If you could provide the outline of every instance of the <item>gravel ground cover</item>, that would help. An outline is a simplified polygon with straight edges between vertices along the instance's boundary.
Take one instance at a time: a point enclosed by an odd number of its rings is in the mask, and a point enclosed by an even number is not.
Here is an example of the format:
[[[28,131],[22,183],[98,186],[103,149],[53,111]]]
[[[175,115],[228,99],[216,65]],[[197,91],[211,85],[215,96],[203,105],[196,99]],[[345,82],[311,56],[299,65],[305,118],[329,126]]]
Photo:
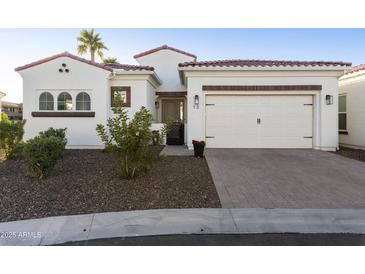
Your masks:
[[[365,150],[341,147],[339,148],[341,149],[334,153],[341,155],[342,156],[343,156],[354,159],[365,162]]]
[[[42,180],[29,178],[23,159],[5,160],[0,160],[0,222],[42,217],[115,211],[149,209],[174,208],[208,208],[221,207],[219,199],[205,159],[201,159],[185,156],[168,157],[156,163],[148,173],[142,174],[133,180],[120,179],[117,175],[118,162],[114,156],[98,150],[67,150],[62,161],[57,164],[51,176]]]

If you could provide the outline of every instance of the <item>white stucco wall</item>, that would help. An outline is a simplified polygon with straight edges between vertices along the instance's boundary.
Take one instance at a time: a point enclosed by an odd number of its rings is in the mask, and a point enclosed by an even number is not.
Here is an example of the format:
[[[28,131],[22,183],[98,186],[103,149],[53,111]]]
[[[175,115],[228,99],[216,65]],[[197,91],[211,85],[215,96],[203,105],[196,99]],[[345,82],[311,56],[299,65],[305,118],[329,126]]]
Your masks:
[[[186,91],[186,87],[181,84],[179,76],[178,67],[179,63],[194,61],[193,57],[180,53],[168,49],[164,49],[135,59],[142,65],[146,65],[154,67],[157,74],[162,81],[162,84],[158,87],[157,91]]]
[[[270,76],[270,72],[262,73],[257,73],[257,77],[254,73],[250,72],[246,74],[243,72],[239,75],[236,73],[225,72],[215,73],[210,71],[210,74],[194,76],[194,71],[187,78],[187,86],[188,94],[187,98],[188,112],[187,145],[192,149],[192,140],[205,140],[205,92],[202,91],[202,85],[322,85],[322,92],[313,91],[293,92],[281,92],[281,94],[311,94],[314,96],[313,115],[313,146],[315,149],[330,150],[335,150],[338,146],[338,117],[337,113],[338,105],[338,80],[337,76],[320,76],[319,72],[317,77],[310,73],[311,76],[306,76],[305,72],[303,76],[286,75],[275,72],[275,76]],[[215,94],[223,93],[228,94],[280,94],[280,92],[215,92]],[[198,95],[200,99],[199,109],[193,109],[194,95]],[[326,105],[325,98],[326,94],[332,95],[334,99],[333,105]]]
[[[154,101],[155,95],[155,89],[147,80],[137,79],[134,80],[130,79],[120,79],[116,78],[110,80],[110,86],[129,86],[131,89],[131,107],[127,108],[128,112],[128,118],[132,118],[137,111],[144,105],[153,115],[155,118],[156,114]],[[107,106],[108,112],[108,117],[111,117],[112,113],[111,106],[111,94],[109,91],[108,96],[108,108]]]
[[[158,121],[157,112],[155,105],[156,92],[156,88],[152,86],[153,85],[149,82],[147,82],[146,85],[147,85],[146,90],[147,95],[146,100],[146,108],[150,110],[154,118],[155,123],[156,122]]]
[[[63,57],[23,70],[19,72],[23,79],[23,118],[26,119],[24,140],[35,137],[41,131],[48,129],[49,127],[60,128],[67,128],[68,148],[74,148],[78,147],[87,148],[101,147],[102,144],[95,130],[96,124],[101,123],[105,124],[107,117],[106,107],[107,105],[107,94],[110,94],[109,89],[108,76],[111,72],[72,59],[67,57]],[[76,110],[76,94],[81,91],[87,92],[91,97],[91,111],[95,111],[95,117],[75,118],[77,117],[60,118],[52,117],[48,118],[40,117],[32,117],[30,112],[39,111],[38,103],[39,101],[39,96],[43,91],[47,91],[53,94],[56,102],[58,93],[66,91],[72,95],[73,101],[73,109]],[[69,73],[61,73],[58,71],[62,64],[65,63],[70,71]],[[55,102],[55,110],[57,106]]]
[[[340,134],[339,136],[341,145],[346,146],[365,149],[365,73],[363,72],[357,76],[352,78],[348,78],[340,81],[340,94],[346,94],[347,98],[347,129],[348,135]]]

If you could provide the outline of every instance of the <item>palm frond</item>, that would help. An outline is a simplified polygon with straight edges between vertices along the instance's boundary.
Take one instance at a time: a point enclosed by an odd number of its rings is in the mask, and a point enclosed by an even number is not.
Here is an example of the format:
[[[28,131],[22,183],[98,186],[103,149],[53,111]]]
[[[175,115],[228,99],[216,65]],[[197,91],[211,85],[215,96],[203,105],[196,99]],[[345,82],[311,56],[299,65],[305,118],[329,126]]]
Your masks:
[[[80,30],[80,34],[77,38],[78,46],[78,50],[79,54],[84,54],[87,52],[96,52],[101,59],[103,59],[103,50],[108,50],[108,49],[102,41],[102,40],[99,33],[94,34],[94,29],[89,30],[85,29]]]

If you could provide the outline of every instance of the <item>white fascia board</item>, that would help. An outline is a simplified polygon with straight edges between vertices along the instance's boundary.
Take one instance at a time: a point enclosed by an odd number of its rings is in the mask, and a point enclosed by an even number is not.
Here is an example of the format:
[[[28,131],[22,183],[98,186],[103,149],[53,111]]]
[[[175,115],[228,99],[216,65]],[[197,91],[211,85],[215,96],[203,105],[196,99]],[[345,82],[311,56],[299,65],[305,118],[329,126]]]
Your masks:
[[[259,66],[255,67],[251,66],[242,66],[238,67],[233,66],[211,67],[194,67],[191,66],[187,67],[177,67],[180,75],[180,80],[183,85],[185,84],[185,72],[212,71],[220,71],[224,72],[235,71],[250,71],[255,72],[253,71],[268,72],[281,72],[279,71],[287,72],[292,71],[301,72],[322,72],[326,71],[335,72],[337,77],[339,77],[350,67],[344,66],[291,66],[293,67],[287,66],[279,66],[275,67],[267,66]]]
[[[158,84],[161,85],[162,83],[161,79],[158,76],[154,71],[145,70],[137,71],[127,71],[120,69],[114,69],[112,74],[111,78],[116,75],[151,75]]]
[[[363,70],[359,70],[359,71],[346,74],[340,77],[339,79],[340,83],[342,80],[346,80],[352,78],[363,76],[365,76],[365,69]]]
[[[281,71],[279,70],[286,71],[340,71],[344,71],[350,68],[347,66],[238,66],[228,66],[204,67],[189,66],[185,67],[178,67],[178,71],[238,71],[242,70],[243,71]]]

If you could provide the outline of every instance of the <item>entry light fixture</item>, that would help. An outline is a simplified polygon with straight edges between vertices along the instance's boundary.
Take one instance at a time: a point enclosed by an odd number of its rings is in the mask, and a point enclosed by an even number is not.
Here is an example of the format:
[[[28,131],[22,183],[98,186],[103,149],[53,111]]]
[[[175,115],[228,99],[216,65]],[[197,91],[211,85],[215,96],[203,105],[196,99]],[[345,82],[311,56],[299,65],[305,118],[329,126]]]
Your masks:
[[[194,98],[194,107],[193,105],[194,109],[199,109],[199,95],[195,95]]]
[[[158,109],[159,107],[159,101],[155,101],[155,108]]]
[[[326,97],[326,105],[332,105],[333,103],[333,96],[331,95],[326,95],[325,99]]]

